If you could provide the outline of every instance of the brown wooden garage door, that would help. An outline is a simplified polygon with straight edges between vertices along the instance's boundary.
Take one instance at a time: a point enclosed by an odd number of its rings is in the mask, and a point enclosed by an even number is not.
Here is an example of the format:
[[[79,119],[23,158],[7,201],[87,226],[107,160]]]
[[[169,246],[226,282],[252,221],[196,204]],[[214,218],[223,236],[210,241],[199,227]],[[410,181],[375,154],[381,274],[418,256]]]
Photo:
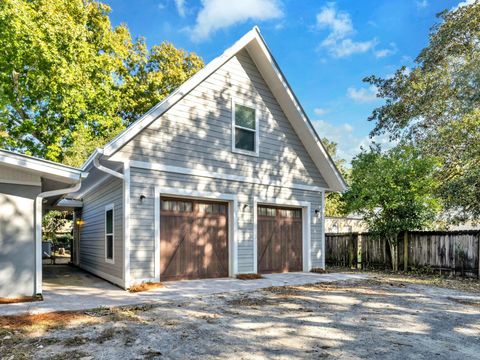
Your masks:
[[[228,277],[228,203],[223,203],[184,199],[165,198],[161,197],[160,244],[160,268],[162,281],[186,279]]]
[[[257,214],[257,239],[258,273],[265,273],[297,271],[302,271],[302,209],[285,208],[266,206],[259,206]]]

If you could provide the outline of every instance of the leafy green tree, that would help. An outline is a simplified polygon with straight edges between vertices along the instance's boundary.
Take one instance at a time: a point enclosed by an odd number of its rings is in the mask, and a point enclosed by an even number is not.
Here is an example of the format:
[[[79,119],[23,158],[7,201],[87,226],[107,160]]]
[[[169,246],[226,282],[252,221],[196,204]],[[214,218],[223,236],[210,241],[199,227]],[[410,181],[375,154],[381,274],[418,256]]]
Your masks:
[[[393,138],[408,140],[427,154],[434,156],[442,161],[437,175],[441,183],[438,194],[443,198],[447,211],[460,221],[480,217],[480,70],[480,1],[473,4],[439,14],[440,22],[432,28],[428,46],[422,50],[416,60],[416,66],[410,70],[404,67],[398,70],[393,77],[384,79],[376,76],[369,77],[363,80],[377,87],[379,96],[385,99],[385,104],[375,109],[369,119],[377,123],[371,135],[387,133]]]
[[[422,157],[421,153],[414,147],[402,144],[384,153],[376,146],[357,155],[352,162],[351,182],[348,190],[343,197],[344,212],[354,212],[362,215],[371,233],[388,240],[392,261],[392,267],[393,271],[398,271],[398,237],[401,232],[423,228],[431,223],[440,209],[440,204],[434,193],[438,183],[434,175],[437,163],[434,159]]]
[[[46,213],[42,220],[42,226],[43,240],[49,240],[55,243],[56,241],[56,234],[67,225],[68,221],[67,216],[68,218],[68,211],[63,211],[53,210]]]
[[[327,193],[325,200],[325,210],[326,216],[340,216],[344,215],[342,211],[342,194],[337,192]],[[346,161],[338,157],[337,148],[338,144],[325,138],[322,138],[322,143],[331,157],[340,172],[347,182],[349,173],[346,167]]]
[[[92,150],[108,141],[203,66],[202,60],[193,53],[188,53],[167,43],[153,46],[149,51],[143,38],[133,42],[126,25],[112,27],[109,17],[110,7],[94,0],[1,0],[0,5],[0,146],[53,160],[75,165],[81,164]]]

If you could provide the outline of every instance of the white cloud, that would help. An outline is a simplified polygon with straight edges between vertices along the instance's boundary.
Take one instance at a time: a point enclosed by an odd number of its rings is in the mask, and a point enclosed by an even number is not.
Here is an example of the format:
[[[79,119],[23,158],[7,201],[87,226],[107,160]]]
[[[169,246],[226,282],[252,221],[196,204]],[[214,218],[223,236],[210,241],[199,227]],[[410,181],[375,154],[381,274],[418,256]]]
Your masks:
[[[398,49],[397,48],[396,44],[392,42],[391,44],[390,42],[390,48],[388,48],[377,50],[374,53],[377,58],[382,58],[387,57],[396,53]]]
[[[359,53],[364,53],[368,51],[377,45],[378,42],[375,38],[369,41],[361,42],[356,42],[348,38],[340,41],[332,42],[322,42],[322,47],[327,47],[330,54],[335,57],[340,58],[347,57],[354,54]]]
[[[367,41],[357,42],[351,39],[351,35],[355,35],[355,32],[351,18],[347,12],[339,11],[336,8],[334,3],[330,3],[323,7],[316,17],[316,24],[319,29],[327,28],[330,32],[326,38],[321,42],[320,47],[326,48],[331,56],[340,58],[349,56],[358,53],[364,53],[375,47],[378,42],[375,38]]]
[[[181,17],[185,17],[186,13],[185,4],[185,0],[175,0],[175,5],[178,13]]]
[[[367,148],[374,142],[381,145],[385,149],[393,147],[396,143],[389,140],[388,136],[375,137],[372,139],[367,135],[363,136],[357,135],[358,131],[350,124],[346,123],[338,125],[333,124],[325,120],[314,120],[313,124],[317,132],[322,139],[324,137],[338,144],[337,152],[338,157],[347,160],[349,163],[353,158],[353,157],[359,153],[362,147]]]
[[[461,1],[458,5],[453,8],[452,10],[455,10],[461,7],[471,5],[477,2],[479,0],[464,0],[466,1]]]
[[[327,28],[331,31],[327,39],[330,38],[334,40],[342,39],[351,34],[354,33],[353,25],[349,14],[345,12],[337,12],[335,5],[331,3],[326,6],[322,8],[321,12],[317,14],[316,18],[317,22],[317,26],[320,28]]]
[[[358,89],[354,87],[349,87],[347,90],[347,95],[356,102],[359,103],[366,103],[373,102],[379,99],[376,97],[378,91],[377,87],[373,85],[369,86],[371,87],[365,88],[360,88]]]
[[[416,4],[417,8],[422,9],[423,9],[429,6],[428,0],[420,0],[416,1]]]
[[[319,116],[323,115],[328,112],[328,110],[323,108],[315,108],[313,111],[315,115]]]
[[[211,34],[217,31],[249,20],[262,21],[281,18],[283,15],[280,4],[278,0],[247,0],[237,1],[215,0],[202,0],[202,7],[197,16],[195,25],[190,30],[192,41],[200,41],[208,39]]]
[[[160,2],[157,6],[157,7],[159,10],[163,10],[168,6],[164,3]]]

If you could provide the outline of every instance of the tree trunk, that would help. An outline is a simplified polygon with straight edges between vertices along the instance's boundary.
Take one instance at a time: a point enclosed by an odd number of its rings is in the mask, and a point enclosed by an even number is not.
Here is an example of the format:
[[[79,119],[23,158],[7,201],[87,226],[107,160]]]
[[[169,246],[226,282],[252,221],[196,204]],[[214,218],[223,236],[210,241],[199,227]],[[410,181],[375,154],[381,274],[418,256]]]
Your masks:
[[[396,239],[389,239],[388,243],[389,243],[390,248],[391,260],[392,265],[392,269],[394,272],[398,272],[398,245]]]

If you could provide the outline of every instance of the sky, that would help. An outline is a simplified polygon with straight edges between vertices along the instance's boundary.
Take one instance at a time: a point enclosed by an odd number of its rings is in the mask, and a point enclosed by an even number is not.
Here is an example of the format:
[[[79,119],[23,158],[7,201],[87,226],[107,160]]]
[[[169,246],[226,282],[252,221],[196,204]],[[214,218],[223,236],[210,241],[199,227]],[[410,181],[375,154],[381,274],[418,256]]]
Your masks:
[[[145,36],[148,47],[166,41],[180,48],[197,53],[206,63],[218,56],[255,25],[259,28],[269,47],[319,135],[338,143],[338,156],[349,161],[359,152],[361,146],[366,147],[371,141],[369,134],[374,125],[367,120],[373,109],[383,103],[376,96],[376,89],[361,80],[370,75],[388,77],[403,65],[412,69],[417,54],[428,44],[429,29],[437,22],[436,14],[445,9],[451,9],[463,3],[456,0],[339,0],[335,2],[304,0],[103,0],[113,9],[110,15],[113,25],[126,24],[133,37]],[[390,144],[387,135],[374,140],[387,148]]]

